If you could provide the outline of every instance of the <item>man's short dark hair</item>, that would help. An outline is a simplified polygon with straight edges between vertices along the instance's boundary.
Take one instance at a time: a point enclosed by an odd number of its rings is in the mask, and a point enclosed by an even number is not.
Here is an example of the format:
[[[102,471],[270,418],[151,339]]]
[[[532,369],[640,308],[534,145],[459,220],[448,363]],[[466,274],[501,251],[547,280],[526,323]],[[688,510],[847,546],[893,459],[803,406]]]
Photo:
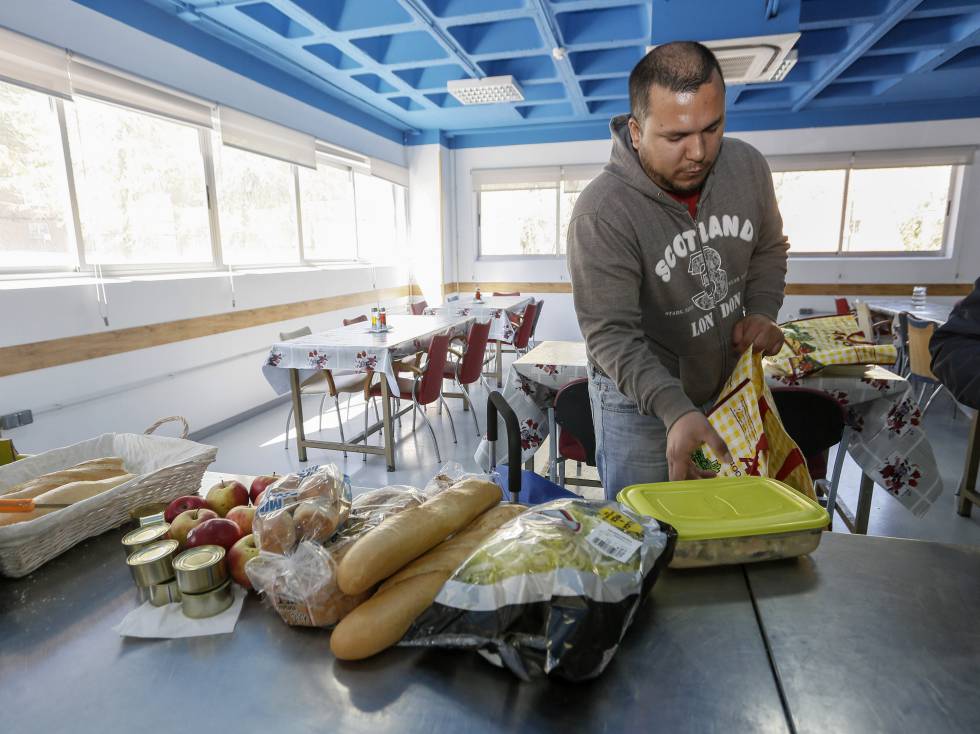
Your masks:
[[[632,116],[640,122],[644,119],[648,111],[649,90],[651,86],[658,85],[676,93],[692,93],[711,80],[716,71],[724,89],[724,81],[720,65],[712,51],[702,44],[691,41],[680,41],[658,46],[648,53],[633,69],[629,78],[629,90]]]

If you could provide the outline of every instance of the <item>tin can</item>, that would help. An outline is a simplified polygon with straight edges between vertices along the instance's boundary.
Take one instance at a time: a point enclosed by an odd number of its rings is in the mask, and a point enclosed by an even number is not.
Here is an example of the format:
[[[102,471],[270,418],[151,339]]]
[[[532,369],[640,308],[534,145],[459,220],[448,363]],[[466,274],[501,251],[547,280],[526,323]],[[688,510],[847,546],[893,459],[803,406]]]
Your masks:
[[[228,578],[228,572],[224,548],[216,545],[204,545],[189,549],[177,555],[173,562],[176,579],[181,592],[185,594],[200,594],[214,589],[222,585]]]
[[[166,523],[158,523],[138,528],[125,534],[121,541],[128,557],[132,553],[158,541],[166,539],[166,535],[170,526]]]
[[[202,593],[194,594],[182,593],[181,599],[182,609],[185,616],[196,619],[214,616],[222,612],[232,605],[234,598],[230,580],[226,580],[223,584],[216,588]]]
[[[143,526],[164,521],[164,513],[167,507],[166,503],[150,503],[135,508],[129,512],[130,518],[138,523],[138,525]]]
[[[175,578],[169,581],[149,587],[149,601],[154,606],[164,606],[171,603],[176,603],[181,601],[181,595]]]
[[[148,587],[166,582],[174,578],[174,571],[172,563],[173,555],[179,545],[176,540],[160,540],[130,554],[126,561],[137,586]]]

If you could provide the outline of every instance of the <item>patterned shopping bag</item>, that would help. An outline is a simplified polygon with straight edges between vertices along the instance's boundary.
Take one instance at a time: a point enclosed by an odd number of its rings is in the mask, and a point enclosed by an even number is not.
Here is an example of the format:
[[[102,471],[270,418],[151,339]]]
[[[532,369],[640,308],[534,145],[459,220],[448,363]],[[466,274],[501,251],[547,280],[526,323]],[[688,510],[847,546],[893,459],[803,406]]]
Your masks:
[[[694,460],[701,467],[715,472],[720,476],[762,476],[777,479],[815,500],[813,484],[802,453],[786,431],[776,410],[772,394],[765,382],[761,355],[749,348],[741,357],[732,375],[728,378],[719,398],[707,416],[710,423],[726,443],[733,458],[732,464],[723,464],[706,444],[695,451]]]
[[[800,377],[829,365],[864,364],[876,364],[889,365],[894,363],[897,357],[897,350],[893,344],[875,344],[861,331],[855,315],[839,315],[798,320],[781,324],[785,341],[779,353],[766,361],[783,374]]]

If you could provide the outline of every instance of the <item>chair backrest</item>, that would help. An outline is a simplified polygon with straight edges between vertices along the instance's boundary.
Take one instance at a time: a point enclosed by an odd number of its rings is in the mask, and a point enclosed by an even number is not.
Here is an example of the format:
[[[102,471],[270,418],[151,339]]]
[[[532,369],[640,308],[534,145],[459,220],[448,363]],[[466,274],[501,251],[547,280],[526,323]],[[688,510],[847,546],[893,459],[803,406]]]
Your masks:
[[[875,337],[872,320],[869,307],[864,301],[855,300],[856,315],[859,328],[863,333],[866,341],[871,342],[875,341]]]
[[[279,337],[280,341],[286,341],[305,336],[308,336],[312,334],[311,328],[309,326],[305,326],[298,329],[291,331],[280,332]]]
[[[541,299],[536,302],[536,310],[532,322],[530,337],[531,341],[535,339],[536,329],[539,320],[543,309],[543,299]]]
[[[573,435],[585,450],[586,463],[591,466],[595,465],[596,440],[590,400],[588,392],[588,378],[581,378],[572,381],[561,388],[555,397],[554,406],[556,423],[560,426],[563,434],[568,433]]]
[[[841,297],[839,298],[835,298],[835,306],[837,315],[847,315],[851,313],[851,307],[847,299],[848,298]]]
[[[516,349],[523,349],[527,347],[529,342],[531,333],[538,307],[537,303],[533,302],[526,306],[519,326],[512,343]]]
[[[491,294],[495,297],[510,297],[521,296],[520,292],[499,292],[495,291]]]
[[[482,372],[485,353],[492,321],[482,323],[474,322],[469,331],[464,355],[459,367],[458,378],[461,385],[473,384],[479,380]]]
[[[354,324],[368,321],[368,317],[363,314],[356,317],[349,319],[343,319],[343,325],[348,326]]]
[[[928,321],[917,319],[910,315],[907,318],[909,367],[912,375],[934,381],[937,379],[931,369],[931,356],[929,350],[929,343],[935,329],[935,324]]]
[[[846,425],[846,417],[845,410],[837,400],[828,393],[810,388],[794,387],[772,387],[771,391],[780,417],[784,427],[806,458],[819,455],[840,442]]]
[[[421,405],[426,405],[436,401],[440,397],[450,339],[449,334],[440,334],[433,337],[428,348],[425,370],[415,395],[417,402]]]
[[[412,315],[422,315],[427,307],[428,309],[428,303],[424,300],[423,300],[410,304],[411,310]]]

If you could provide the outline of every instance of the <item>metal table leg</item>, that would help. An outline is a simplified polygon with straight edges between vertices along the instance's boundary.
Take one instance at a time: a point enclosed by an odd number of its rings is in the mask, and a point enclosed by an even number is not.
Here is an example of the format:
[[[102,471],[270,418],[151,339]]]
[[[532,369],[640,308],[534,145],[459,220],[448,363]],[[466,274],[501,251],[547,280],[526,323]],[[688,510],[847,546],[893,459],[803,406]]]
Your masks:
[[[496,344],[495,367],[495,371],[497,382],[497,387],[501,389],[502,385],[502,345],[500,340],[497,340]]]
[[[858,534],[867,534],[870,513],[874,487],[874,481],[863,472],[860,484],[858,502],[856,507],[854,532]]]
[[[557,455],[558,455],[557,448],[558,439],[554,408],[551,404],[547,410],[548,423],[549,429],[549,478],[552,483],[557,483],[557,466],[558,462]]]
[[[966,517],[970,517],[973,504],[980,505],[980,496],[976,492],[978,469],[980,462],[980,410],[978,410],[973,421],[967,446],[966,459],[964,466],[963,476],[959,487],[957,501],[957,514]]]
[[[294,421],[296,430],[296,443],[299,461],[303,462],[307,462],[306,441],[302,408],[300,383],[299,378],[299,373],[297,369],[290,369],[289,372]]]
[[[380,380],[382,395],[383,427],[384,448],[387,467],[388,472],[395,471],[394,448],[393,431],[389,385],[386,376],[382,375]]]

